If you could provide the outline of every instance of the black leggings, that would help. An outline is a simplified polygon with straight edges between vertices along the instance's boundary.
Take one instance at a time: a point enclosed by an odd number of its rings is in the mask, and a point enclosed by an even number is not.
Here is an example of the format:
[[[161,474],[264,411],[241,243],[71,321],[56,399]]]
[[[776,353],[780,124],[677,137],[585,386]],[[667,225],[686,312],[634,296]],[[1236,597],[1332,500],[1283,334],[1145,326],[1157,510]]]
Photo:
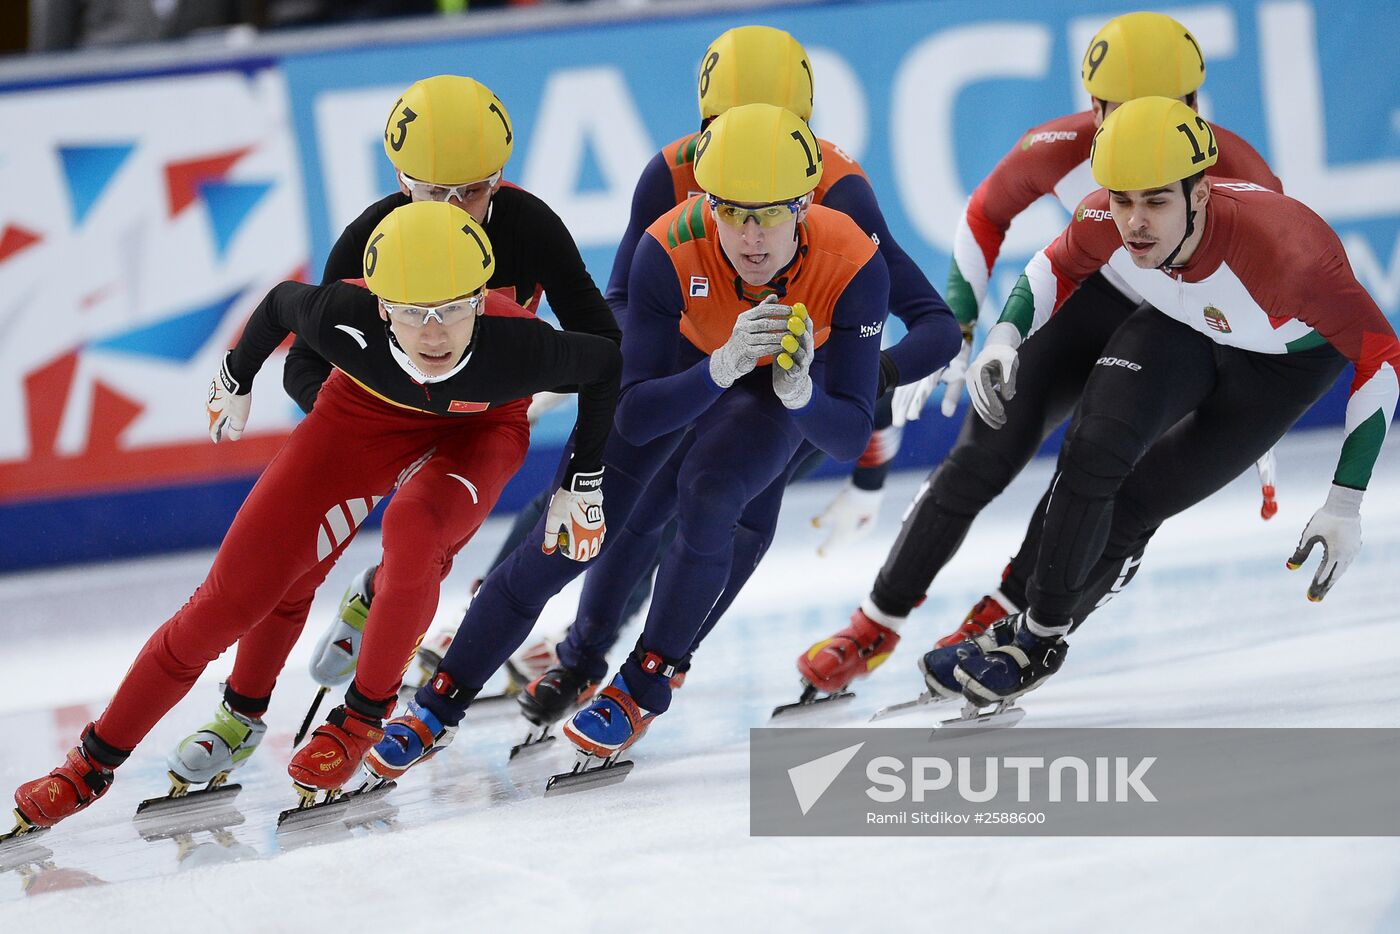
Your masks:
[[[1106,581],[1120,576],[1125,559],[1140,555],[1161,523],[1228,484],[1269,450],[1338,377],[1346,362],[1329,344],[1293,354],[1263,354],[1225,346],[1146,305],[1133,314],[1113,336],[1086,383],[1080,407],[1066,435],[1045,512],[1041,541],[1026,597],[1035,620],[1048,628],[1069,628],[1093,610]]]
[[[1069,417],[1080,398],[1086,380],[1113,333],[1133,313],[1136,304],[1095,273],[1069,298],[1059,312],[1020,349],[1015,398],[1006,405],[1007,423],[999,430],[990,428],[969,408],[955,447],[924,484],[904,518],[902,528],[874,584],[870,597],[880,610],[897,617],[907,616],[923,599],[934,578],[957,551],[976,516],[1018,475],[1053,431]],[[1037,509],[1019,553],[1029,558],[1012,562],[1001,591],[1018,606],[1025,604],[1024,590],[1038,548],[1042,509]]]

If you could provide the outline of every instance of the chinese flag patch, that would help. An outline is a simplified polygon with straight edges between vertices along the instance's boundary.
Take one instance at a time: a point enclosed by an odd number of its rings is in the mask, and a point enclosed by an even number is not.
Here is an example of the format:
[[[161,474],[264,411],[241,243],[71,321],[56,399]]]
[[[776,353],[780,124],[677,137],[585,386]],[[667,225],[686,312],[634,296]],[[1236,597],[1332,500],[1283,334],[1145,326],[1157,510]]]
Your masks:
[[[489,403],[473,402],[458,400],[454,400],[449,403],[448,413],[475,413],[484,411],[489,408]]]

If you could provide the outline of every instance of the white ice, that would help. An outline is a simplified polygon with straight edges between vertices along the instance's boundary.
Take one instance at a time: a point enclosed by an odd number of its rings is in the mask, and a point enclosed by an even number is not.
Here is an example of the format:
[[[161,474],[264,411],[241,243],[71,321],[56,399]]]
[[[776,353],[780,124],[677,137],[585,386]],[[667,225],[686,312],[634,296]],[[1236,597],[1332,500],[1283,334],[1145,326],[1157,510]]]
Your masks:
[[[1400,931],[1400,841],[1383,838],[756,838],[748,833],[748,731],[798,692],[793,660],[809,643],[838,629],[867,590],[920,475],[892,479],[880,527],[867,543],[819,560],[809,522],[837,487],[814,483],[791,490],[779,539],[748,589],[706,645],[676,703],[635,750],[633,775],[616,787],[545,800],[542,781],[571,761],[562,744],[508,770],[505,755],[520,728],[510,714],[472,714],[452,747],[388,795],[363,826],[344,826],[300,845],[274,833],[275,813],[293,802],[284,768],[293,732],[313,692],[305,662],[343,587],[377,552],[373,535],[355,544],[324,590],[269,711],[272,733],[240,779],[238,825],[145,843],[130,820],[137,800],[165,791],[163,756],[176,740],[209,717],[230,659],[220,660],[136,752],[107,797],[40,839],[50,857],[0,874],[0,932],[97,931],[394,931],[458,929],[869,931],[1182,931]],[[1388,450],[1364,506],[1364,552],[1323,604],[1306,602],[1307,572],[1283,569],[1301,528],[1325,496],[1340,437],[1331,430],[1291,437],[1280,450],[1280,514],[1262,523],[1253,472],[1162,529],[1134,586],[1077,633],[1066,669],[1025,701],[1027,726],[1397,726],[1400,577],[1400,455]],[[0,790],[50,769],[102,705],[151,629],[178,607],[208,569],[209,553],[0,578]],[[830,724],[856,725],[878,706],[906,699],[922,689],[913,661],[994,583],[1048,477],[1051,464],[1038,461],[984,516],[905,630],[905,644]],[[438,613],[439,626],[454,622],[475,577],[505,530],[493,521],[459,559]],[[570,617],[574,587],[548,609],[544,624],[557,626]]]

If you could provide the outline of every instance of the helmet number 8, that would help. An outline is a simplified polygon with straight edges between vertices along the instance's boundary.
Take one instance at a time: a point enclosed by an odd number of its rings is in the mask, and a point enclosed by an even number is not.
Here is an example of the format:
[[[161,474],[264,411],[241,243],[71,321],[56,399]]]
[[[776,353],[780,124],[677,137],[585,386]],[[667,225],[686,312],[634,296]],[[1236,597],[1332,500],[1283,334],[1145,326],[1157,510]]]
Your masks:
[[[708,91],[711,81],[711,74],[719,59],[719,53],[712,50],[704,62],[700,76],[699,89],[699,94],[701,98],[705,97]]]

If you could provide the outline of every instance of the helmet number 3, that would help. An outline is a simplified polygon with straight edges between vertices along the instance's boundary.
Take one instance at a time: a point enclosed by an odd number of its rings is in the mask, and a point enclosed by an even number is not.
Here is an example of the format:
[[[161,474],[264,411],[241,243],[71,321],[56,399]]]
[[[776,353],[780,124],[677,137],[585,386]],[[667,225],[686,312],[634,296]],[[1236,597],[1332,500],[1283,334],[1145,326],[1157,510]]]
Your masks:
[[[410,108],[406,106],[401,111],[402,117],[393,127],[398,130],[397,135],[391,136],[386,127],[386,139],[391,147],[396,152],[401,151],[406,138],[408,124],[414,121],[418,115]]]
[[[1207,150],[1203,152],[1196,135],[1185,123],[1177,124],[1177,129],[1185,135],[1194,152],[1190,162],[1194,165],[1202,163],[1209,157],[1215,157],[1218,152],[1212,131],[1208,123],[1203,118],[1196,116],[1195,122],[1199,128],[1205,132],[1207,140]]]

